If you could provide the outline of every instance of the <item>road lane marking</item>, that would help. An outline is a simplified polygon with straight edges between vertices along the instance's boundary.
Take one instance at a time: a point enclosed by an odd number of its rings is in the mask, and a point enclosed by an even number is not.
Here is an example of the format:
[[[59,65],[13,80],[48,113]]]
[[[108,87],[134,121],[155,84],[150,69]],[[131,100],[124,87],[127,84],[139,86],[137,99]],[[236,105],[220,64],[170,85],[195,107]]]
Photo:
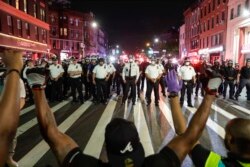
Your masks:
[[[21,116],[35,109],[35,105],[32,105],[28,107],[21,110],[20,112],[20,116]]]
[[[17,137],[18,137],[27,131],[38,123],[37,119],[36,117],[32,119],[19,127],[18,126],[17,133]],[[64,101],[60,103],[52,108],[51,109],[53,113],[57,111],[59,109],[68,104],[70,101]]]
[[[111,99],[108,104],[104,111],[95,128],[85,148],[83,152],[86,154],[90,155],[99,159],[102,149],[104,142],[104,136],[106,125],[111,121],[116,105],[117,101],[115,101],[112,99]]]
[[[170,107],[165,103],[161,101],[160,102],[160,107],[163,114],[167,120],[173,131],[175,132],[175,129],[173,121],[172,114],[171,110],[169,109]]]
[[[137,102],[134,108],[133,117],[134,115],[134,123],[136,127],[139,134],[140,139],[142,144],[145,151],[145,156],[148,156],[154,154],[154,151],[151,138],[149,132],[145,117],[144,113],[142,109],[141,102]]]
[[[48,144],[43,140],[39,143],[32,149],[18,162],[19,166],[24,166],[22,167],[30,166],[34,166],[50,148]],[[58,128],[62,133],[65,133],[75,122],[75,121],[79,119],[83,113],[87,110],[92,103],[93,102],[87,101],[81,106],[72,114],[63,122],[62,122]]]
[[[237,105],[232,105],[230,106],[245,113],[250,115],[250,110]]]

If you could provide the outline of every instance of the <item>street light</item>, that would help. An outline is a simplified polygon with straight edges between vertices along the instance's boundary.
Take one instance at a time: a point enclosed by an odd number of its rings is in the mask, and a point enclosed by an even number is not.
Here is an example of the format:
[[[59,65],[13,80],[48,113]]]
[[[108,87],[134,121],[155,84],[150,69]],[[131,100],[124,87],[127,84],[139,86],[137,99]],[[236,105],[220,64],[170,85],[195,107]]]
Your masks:
[[[150,43],[146,43],[146,46],[149,47],[150,45]]]
[[[116,48],[119,48],[119,45],[116,45]]]
[[[143,52],[144,52],[144,49],[140,50]]]
[[[154,41],[156,43],[160,42],[159,41],[159,38],[155,38]]]
[[[95,22],[92,22],[91,26],[93,27],[91,28],[97,28],[98,25],[97,22],[93,21]]]

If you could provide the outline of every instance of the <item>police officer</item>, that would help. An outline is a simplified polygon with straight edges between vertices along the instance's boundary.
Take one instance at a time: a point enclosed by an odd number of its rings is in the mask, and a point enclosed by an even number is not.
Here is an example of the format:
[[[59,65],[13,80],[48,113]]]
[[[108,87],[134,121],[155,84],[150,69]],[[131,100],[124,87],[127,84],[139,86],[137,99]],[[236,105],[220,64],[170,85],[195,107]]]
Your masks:
[[[235,63],[235,68],[237,75],[238,76],[240,72],[240,68],[239,63]],[[239,84],[236,82],[238,81],[236,81],[234,85],[234,96],[236,91],[237,91]],[[235,79],[237,80],[237,78]]]
[[[195,69],[196,73],[196,80],[197,78],[196,83],[195,94],[195,98],[198,98],[198,93],[200,88],[201,90],[201,95],[204,96],[204,88],[202,84],[205,78],[205,72],[208,67],[207,61],[204,58],[200,60],[202,61],[197,65]]]
[[[107,66],[110,76],[107,82],[107,95],[108,99],[111,95],[110,96],[110,91],[113,81],[115,77],[115,74],[116,70],[114,66],[110,61],[110,59],[107,59]]]
[[[27,87],[28,91],[29,103],[32,104],[34,103],[33,98],[33,94],[31,89],[27,81],[27,78],[26,71],[31,68],[34,68],[34,64],[32,60],[30,59],[28,59],[25,64],[23,71],[22,69],[22,74],[24,82]]]
[[[125,65],[123,60],[119,60],[119,61],[116,65],[115,67],[116,69],[115,81],[116,87],[117,96],[119,96],[121,91],[121,85],[122,87],[123,95],[125,90],[125,85],[123,81],[122,76],[123,69]]]
[[[131,91],[132,101],[133,105],[135,105],[136,97],[136,84],[139,78],[139,69],[138,65],[134,62],[134,59],[132,55],[130,55],[129,58],[129,62],[125,64],[124,68],[123,69],[122,77],[125,84],[125,89],[122,101],[122,104],[124,104],[128,97],[129,88],[131,87]]]
[[[61,64],[58,63],[58,61],[57,57],[53,57],[52,60],[52,65],[49,66],[50,75],[51,85],[51,97],[50,101],[53,102],[56,100],[61,101],[63,100],[62,83],[62,78],[64,71]]]
[[[145,71],[145,75],[147,80],[147,86],[146,95],[147,105],[150,105],[151,101],[151,98],[152,90],[154,90],[155,100],[155,105],[158,106],[159,104],[159,84],[161,77],[163,73],[163,71],[159,64],[156,64],[156,62],[154,58],[153,59],[152,57],[151,62],[147,67]]]
[[[89,99],[91,95],[90,82],[88,78],[88,70],[90,63],[90,59],[88,55],[84,60],[83,62],[82,60],[82,65],[81,63],[83,72],[82,75],[82,83],[84,84],[85,88],[85,100]]]
[[[238,75],[237,79],[237,83],[239,83],[239,87],[235,95],[235,99],[238,100],[238,96],[239,98],[241,91],[242,93],[242,89],[246,86],[247,92],[247,100],[250,100],[250,59],[248,59],[246,65],[247,66],[242,67],[242,68],[239,74]]]
[[[212,70],[213,70],[217,73],[221,74],[223,77],[223,73],[225,65],[220,65],[220,61],[218,59],[214,61],[214,65],[212,66]],[[222,82],[218,89],[218,93],[221,95],[223,93],[224,85]],[[225,62],[223,61],[222,61],[223,63]]]
[[[138,65],[139,69],[139,75],[140,73],[138,81],[136,84],[136,88],[138,99],[140,99],[140,89],[141,81],[140,83],[141,79],[142,72],[143,68],[142,70],[140,62],[139,60],[135,60],[135,63]]]
[[[165,74],[165,69],[162,63],[161,64],[161,59],[159,58],[156,59],[156,64],[160,69],[161,71],[162,69],[162,74],[160,79],[159,82],[161,87],[161,91],[164,97],[166,97],[165,88],[165,84],[164,77],[166,73]]]
[[[62,66],[64,70],[63,77],[62,76],[63,80],[63,93],[64,99],[67,99],[68,97],[68,92],[70,88],[70,79],[68,75],[68,74],[67,70],[68,72],[69,61],[67,60],[63,60],[62,62]]]
[[[97,64],[97,58],[96,56],[92,56],[91,58],[91,62],[88,68],[87,78],[87,82],[89,82],[90,86],[90,97],[93,96],[93,101],[96,102],[97,100],[96,90],[96,86],[93,82],[93,70],[94,68]]]
[[[95,86],[96,84],[97,92],[97,102],[102,102],[103,104],[107,104],[107,82],[109,79],[110,75],[109,70],[107,64],[104,64],[104,59],[100,57],[98,65],[95,66],[93,70],[93,77],[92,79]]]
[[[71,60],[72,61],[69,66],[68,68],[68,72],[70,79],[71,88],[71,92],[73,99],[73,103],[79,101],[76,98],[76,89],[77,89],[79,97],[80,102],[83,104],[84,102],[83,96],[82,89],[81,79],[82,69],[81,65],[77,63],[77,59],[74,57],[72,57]]]
[[[193,88],[195,81],[196,77],[195,79],[196,74],[194,69],[191,65],[190,60],[187,56],[184,61],[184,65],[181,67],[180,68],[178,74],[180,78],[183,82],[183,84],[181,92],[181,95],[180,102],[182,106],[184,102],[184,99],[186,91],[187,89],[187,93],[188,105],[189,107],[193,107],[191,97]]]
[[[233,65],[233,61],[231,60],[229,60],[227,64],[228,64],[228,66],[224,68],[223,76],[224,78],[224,86],[223,95],[224,99],[226,98],[227,90],[228,84],[230,88],[229,98],[233,100],[234,100],[234,83],[237,77],[237,72],[234,68]]]
[[[147,67],[149,64],[147,61],[145,61],[141,63],[140,68],[142,69],[141,78],[140,82],[141,80],[141,91],[143,91],[145,82],[145,71]]]

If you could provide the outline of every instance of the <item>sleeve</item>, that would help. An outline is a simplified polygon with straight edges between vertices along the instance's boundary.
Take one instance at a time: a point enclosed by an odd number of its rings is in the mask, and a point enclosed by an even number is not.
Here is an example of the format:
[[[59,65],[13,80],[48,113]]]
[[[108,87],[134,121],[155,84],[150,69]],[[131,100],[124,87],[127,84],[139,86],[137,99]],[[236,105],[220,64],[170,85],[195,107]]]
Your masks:
[[[215,153],[204,148],[202,145],[198,144],[193,148],[193,150],[191,152],[191,156],[192,160],[196,167],[206,167],[215,166],[219,166],[220,163],[222,163],[221,160],[221,156]]]
[[[145,71],[146,74],[150,73],[149,72],[149,68],[148,70],[149,66],[148,66]]]
[[[83,154],[81,150],[78,148],[74,148],[76,149],[71,150],[66,156],[63,162],[62,167],[78,167],[83,165],[84,163],[84,167],[90,167],[97,166],[101,166],[101,161],[91,156]]]
[[[81,64],[79,64],[79,71],[83,72],[81,71],[83,71],[82,68]]]
[[[122,73],[122,79],[125,80],[125,76],[126,64],[123,68]]]
[[[61,64],[60,68],[60,72],[63,73],[64,73],[64,70]]]
[[[173,150],[167,147],[165,147],[157,154],[155,154],[146,158],[144,164],[149,167],[168,166],[172,166],[174,167],[181,166],[181,163],[179,159]]]
[[[72,71],[71,70],[71,65],[69,65],[67,71],[68,72]]]
[[[182,67],[180,67],[177,71],[179,77],[182,77]]]
[[[140,75],[139,66],[137,64],[136,69],[136,82],[138,80]]]
[[[24,83],[22,79],[20,79],[20,98],[25,98],[26,97],[26,93]]]
[[[96,74],[97,70],[97,66],[95,66],[92,72]]]
[[[193,67],[192,71],[193,75],[192,74],[193,77],[196,76],[196,73]]]

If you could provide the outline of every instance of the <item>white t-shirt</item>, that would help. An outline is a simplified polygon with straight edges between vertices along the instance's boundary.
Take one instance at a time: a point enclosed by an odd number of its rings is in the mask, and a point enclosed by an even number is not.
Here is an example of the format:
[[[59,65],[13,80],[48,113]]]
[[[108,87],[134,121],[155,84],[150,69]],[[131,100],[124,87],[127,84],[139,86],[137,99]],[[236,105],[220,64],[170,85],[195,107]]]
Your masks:
[[[49,66],[50,74],[53,78],[55,78],[59,76],[60,74],[64,72],[64,69],[63,69],[61,64],[58,64],[56,65],[53,64]]]
[[[150,78],[155,79],[160,75],[163,73],[163,72],[159,65],[150,65],[152,64],[148,65],[145,71],[146,74],[149,75]]]
[[[82,68],[80,64],[76,63],[77,64],[70,64],[67,71],[69,72],[67,73],[72,72],[78,72],[76,71],[82,72]],[[77,78],[81,77],[81,74],[73,76],[70,77],[72,78]]]
[[[184,66],[186,65],[183,66],[179,69],[178,74],[181,78],[183,80],[192,80],[192,79],[196,74],[196,73],[193,67],[191,66]]]
[[[101,67],[99,64],[95,66],[93,70],[93,73],[95,73],[97,79],[104,79],[109,73],[109,69],[106,64],[103,64]]]
[[[19,79],[20,89],[20,98],[25,98],[26,96],[26,92],[23,80],[21,79]]]

